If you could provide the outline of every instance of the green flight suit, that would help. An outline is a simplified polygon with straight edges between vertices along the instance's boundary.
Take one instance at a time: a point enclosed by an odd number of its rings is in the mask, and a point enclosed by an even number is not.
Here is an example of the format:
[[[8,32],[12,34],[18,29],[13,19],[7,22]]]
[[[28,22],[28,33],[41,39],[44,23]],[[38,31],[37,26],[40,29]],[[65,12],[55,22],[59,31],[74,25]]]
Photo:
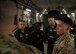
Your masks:
[[[53,49],[53,46],[55,45],[53,45],[56,40],[58,37],[56,31],[56,25],[54,26],[49,26],[45,29],[45,33],[46,37],[45,37],[48,41],[47,53],[52,53]]]
[[[34,30],[31,34],[31,40],[32,38],[31,42],[33,46],[34,46],[42,52],[44,53],[44,48],[43,43],[44,39],[44,35],[43,31],[39,30]]]

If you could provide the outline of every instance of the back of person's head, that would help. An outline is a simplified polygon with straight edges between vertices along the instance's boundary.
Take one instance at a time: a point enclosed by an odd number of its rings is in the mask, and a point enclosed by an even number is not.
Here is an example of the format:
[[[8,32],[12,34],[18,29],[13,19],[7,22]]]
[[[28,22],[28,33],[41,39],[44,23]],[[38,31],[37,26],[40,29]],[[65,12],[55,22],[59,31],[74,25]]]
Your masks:
[[[13,0],[0,0],[0,32],[1,32],[6,35],[8,36],[10,32],[11,33],[14,28],[15,28],[14,23],[14,19],[16,14],[17,16],[17,9],[16,2]],[[10,5],[9,6],[9,4],[10,4]],[[6,7],[7,7],[7,8],[6,9]]]

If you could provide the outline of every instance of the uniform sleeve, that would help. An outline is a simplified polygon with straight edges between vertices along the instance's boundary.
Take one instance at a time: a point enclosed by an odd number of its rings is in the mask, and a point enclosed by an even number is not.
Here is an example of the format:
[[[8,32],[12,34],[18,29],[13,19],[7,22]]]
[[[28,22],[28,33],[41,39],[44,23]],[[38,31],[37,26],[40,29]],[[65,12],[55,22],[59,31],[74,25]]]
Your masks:
[[[64,54],[74,54],[74,48],[71,47],[73,46],[68,45],[70,46],[67,46],[63,47],[59,53]]]

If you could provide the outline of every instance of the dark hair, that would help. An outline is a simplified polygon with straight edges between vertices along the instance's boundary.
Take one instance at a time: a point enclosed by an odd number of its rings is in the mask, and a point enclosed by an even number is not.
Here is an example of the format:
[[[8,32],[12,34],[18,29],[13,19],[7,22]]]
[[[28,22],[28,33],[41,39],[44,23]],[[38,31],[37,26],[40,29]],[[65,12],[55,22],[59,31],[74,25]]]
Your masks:
[[[71,21],[73,20],[68,17],[64,17],[62,18],[57,19],[60,20],[69,25],[72,26],[73,22]]]
[[[41,26],[41,24],[43,23],[39,22],[34,23],[37,24]]]
[[[21,20],[18,22],[25,22],[25,20]]]
[[[55,19],[58,18],[59,14],[60,16],[60,11],[56,10],[52,10],[48,12],[48,18],[50,18],[54,17]]]
[[[47,13],[49,14],[60,14],[60,11],[56,10],[52,10]]]

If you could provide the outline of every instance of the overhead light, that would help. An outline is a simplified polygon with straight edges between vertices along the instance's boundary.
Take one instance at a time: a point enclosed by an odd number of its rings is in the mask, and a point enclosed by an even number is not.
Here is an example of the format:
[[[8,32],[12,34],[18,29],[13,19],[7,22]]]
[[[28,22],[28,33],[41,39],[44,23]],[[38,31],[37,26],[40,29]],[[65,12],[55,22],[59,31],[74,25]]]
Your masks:
[[[71,13],[73,17],[75,17],[75,13]]]
[[[36,13],[36,16],[40,15],[38,14],[40,13]]]
[[[25,10],[31,12],[31,10],[29,9],[27,9]]]
[[[35,14],[40,14],[38,12]]]
[[[70,29],[73,30],[73,28]]]
[[[73,15],[75,15],[75,13],[70,13]]]

